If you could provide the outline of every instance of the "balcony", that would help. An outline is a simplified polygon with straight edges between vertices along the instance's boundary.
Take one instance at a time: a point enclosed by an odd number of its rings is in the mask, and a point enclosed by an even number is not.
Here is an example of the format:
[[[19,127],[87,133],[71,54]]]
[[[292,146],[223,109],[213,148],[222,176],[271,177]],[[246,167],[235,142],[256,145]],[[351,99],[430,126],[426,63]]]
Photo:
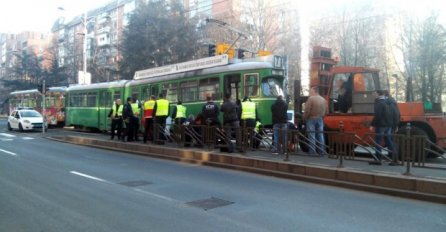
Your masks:
[[[111,44],[111,41],[108,33],[104,34],[102,34],[98,36],[97,37],[97,42],[98,46],[106,46]]]
[[[96,34],[99,34],[110,33],[111,29],[109,26],[105,26],[107,27],[103,27],[99,29],[97,29]]]

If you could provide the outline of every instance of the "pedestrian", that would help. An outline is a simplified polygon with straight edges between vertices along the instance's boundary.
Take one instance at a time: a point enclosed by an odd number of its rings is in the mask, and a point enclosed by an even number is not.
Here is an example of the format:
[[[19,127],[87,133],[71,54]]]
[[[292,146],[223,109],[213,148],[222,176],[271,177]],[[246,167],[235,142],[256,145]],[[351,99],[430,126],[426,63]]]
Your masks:
[[[144,122],[144,128],[143,143],[147,143],[147,140],[152,141],[153,141],[153,110],[156,102],[155,101],[155,96],[151,94],[144,103],[143,107],[144,113],[143,124]]]
[[[215,134],[216,136],[216,131],[214,131],[214,127],[220,127],[220,123],[218,118],[220,113],[219,108],[216,103],[215,104],[211,96],[207,96],[206,98],[207,102],[203,105],[201,114],[202,113],[204,121],[206,127],[204,131],[204,142],[209,146],[214,146],[216,141]]]
[[[154,141],[160,144],[164,144],[166,137],[164,133],[165,133],[166,125],[166,120],[169,114],[169,102],[168,100],[164,98],[164,94],[160,92],[158,100],[156,100],[153,112],[153,115],[155,115],[155,125],[158,129],[154,131],[159,131],[158,136],[157,134],[158,141]]]
[[[115,135],[115,130],[119,141],[121,138],[122,125],[123,121],[122,118],[123,110],[123,106],[121,102],[121,99],[117,98],[119,99],[116,99],[109,113],[108,117],[111,118],[111,138],[109,139],[113,140]]]
[[[127,141],[133,141],[133,133],[132,118],[134,117],[131,104],[132,104],[132,98],[130,97],[127,98],[127,103],[124,105],[123,110],[123,120],[125,124],[125,127],[123,135],[121,137],[122,141],[125,141],[125,137],[127,136]]]
[[[258,119],[257,112],[256,104],[253,102],[252,103],[251,99],[247,96],[246,95],[241,103],[240,109],[241,113],[241,123],[243,132],[242,135],[242,140],[244,145],[243,149],[249,146],[253,148],[254,148],[254,144],[252,142],[254,134],[253,130],[254,130],[256,123],[256,119]]]
[[[279,95],[274,103],[272,104],[271,108],[273,128],[274,143],[273,150],[273,154],[287,154],[287,129],[288,115],[287,117],[288,104],[283,100],[283,96]]]
[[[182,105],[182,101],[180,100],[179,99],[176,106],[173,110],[172,115],[172,119],[174,119],[175,123],[175,125],[181,125],[186,121],[186,117],[187,109],[186,107]]]
[[[325,152],[324,150],[325,146],[323,130],[324,130],[324,125],[323,118],[327,112],[327,103],[325,99],[319,95],[318,87],[310,87],[310,96],[305,104],[304,117],[305,122],[306,120],[306,128],[308,136],[309,142],[309,154],[314,155],[318,154],[321,156],[323,156]]]
[[[218,104],[215,104],[211,96],[207,96],[206,100],[208,101],[203,105],[201,114],[203,115],[205,124],[209,126],[220,126],[220,123],[218,118],[219,116],[219,109],[217,105]]]
[[[375,133],[375,149],[377,161],[369,163],[372,164],[381,165],[382,155],[382,150],[380,145],[383,139],[387,147],[390,154],[388,155],[392,155],[394,150],[394,144],[391,137],[392,135],[392,128],[394,125],[394,121],[391,108],[392,102],[386,98],[384,90],[376,90],[376,97],[374,105],[374,116],[371,123],[370,130]]]
[[[139,141],[138,134],[140,126],[140,117],[139,119],[140,112],[140,108],[141,108],[138,100],[136,99],[138,98],[133,98],[133,103],[131,104],[133,113],[132,121],[133,131],[133,137],[134,141]]]
[[[231,93],[226,93],[225,96],[223,104],[221,106],[220,111],[223,112],[223,119],[224,131],[225,131],[229,141],[226,141],[229,147],[229,151],[232,152],[234,149],[232,141],[231,141],[235,134],[236,146],[239,150],[240,148],[240,130],[239,111],[240,111],[239,107],[235,103],[231,101]]]

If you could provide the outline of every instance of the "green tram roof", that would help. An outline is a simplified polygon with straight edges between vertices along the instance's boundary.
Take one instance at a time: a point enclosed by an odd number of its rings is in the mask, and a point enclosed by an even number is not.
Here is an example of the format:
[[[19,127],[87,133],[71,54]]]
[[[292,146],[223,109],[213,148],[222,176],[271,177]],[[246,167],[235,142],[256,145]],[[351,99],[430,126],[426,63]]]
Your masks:
[[[121,88],[125,86],[125,83],[129,82],[129,80],[122,80],[118,81],[108,82],[97,83],[86,85],[72,85],[67,88],[67,91],[76,91],[80,90],[82,91],[86,90],[105,89],[117,88]]]
[[[163,81],[182,79],[192,77],[196,77],[209,75],[221,73],[230,73],[239,71],[259,69],[272,68],[274,67],[271,63],[263,62],[243,62],[241,63],[232,64],[221,66],[197,70],[180,73],[159,76],[142,79],[134,80],[127,82],[125,86],[131,86],[138,85],[155,82],[155,83]]]
[[[63,86],[59,86],[61,87],[50,87],[48,90],[48,92],[66,92],[67,87]]]

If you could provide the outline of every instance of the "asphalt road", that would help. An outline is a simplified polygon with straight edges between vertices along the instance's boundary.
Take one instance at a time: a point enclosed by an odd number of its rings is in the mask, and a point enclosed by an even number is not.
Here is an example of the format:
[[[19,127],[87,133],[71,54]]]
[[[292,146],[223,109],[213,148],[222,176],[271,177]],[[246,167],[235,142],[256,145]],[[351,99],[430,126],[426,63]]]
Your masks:
[[[39,132],[28,132],[24,133],[0,131],[0,231],[185,231],[446,231],[446,205],[424,202],[288,180],[229,170],[180,163],[50,141],[41,137]],[[211,203],[192,206],[189,202],[211,199]],[[226,203],[220,207],[212,208],[214,203]]]

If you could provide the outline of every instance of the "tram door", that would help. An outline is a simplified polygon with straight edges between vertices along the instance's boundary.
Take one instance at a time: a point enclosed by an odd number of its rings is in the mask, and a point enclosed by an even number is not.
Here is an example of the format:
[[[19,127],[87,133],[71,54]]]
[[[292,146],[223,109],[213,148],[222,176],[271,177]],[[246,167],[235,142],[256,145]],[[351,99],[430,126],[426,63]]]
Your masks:
[[[98,128],[101,130],[108,130],[111,126],[111,120],[108,119],[108,115],[112,106],[113,102],[112,97],[112,92],[107,90],[104,90],[99,92],[98,111],[98,121],[99,123]]]
[[[238,99],[242,100],[243,96],[241,91],[242,89],[240,85],[241,79],[241,75],[239,74],[229,74],[224,76],[224,94],[230,93],[231,94],[231,98],[236,100]]]

